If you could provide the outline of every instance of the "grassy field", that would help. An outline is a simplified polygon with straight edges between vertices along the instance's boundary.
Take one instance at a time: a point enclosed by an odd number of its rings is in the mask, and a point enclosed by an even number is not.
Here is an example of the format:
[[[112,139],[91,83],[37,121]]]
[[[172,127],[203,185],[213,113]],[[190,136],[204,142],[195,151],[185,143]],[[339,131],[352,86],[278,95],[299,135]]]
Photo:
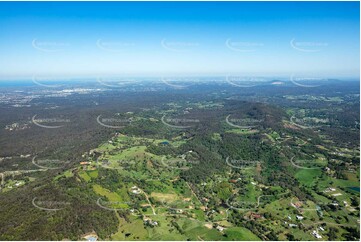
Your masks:
[[[117,202],[122,201],[122,199],[119,194],[115,193],[116,192],[111,192],[107,189],[106,189],[99,185],[95,184],[94,183],[93,188],[94,192],[102,196],[105,196],[109,201],[113,202]]]
[[[91,178],[86,171],[81,171],[77,174],[79,174],[79,176],[87,182],[88,182],[92,179]]]
[[[185,181],[179,178],[181,171],[162,164],[162,157],[148,152],[147,148],[148,144],[163,146],[162,142],[167,142],[166,146],[178,147],[186,142],[177,134],[176,138],[156,139],[122,136],[113,139],[113,143],[105,143],[101,145],[100,150],[107,151],[102,154],[101,159],[106,159],[110,162],[102,168],[110,169],[117,169],[117,174],[129,181],[128,186],[123,186],[111,191],[95,183],[99,177],[99,171],[80,171],[79,175],[85,182],[91,182],[94,192],[99,195],[106,197],[109,202],[122,202],[134,199],[138,200],[140,207],[139,214],[129,216],[130,219],[126,221],[118,216],[119,224],[118,231],[111,236],[112,240],[210,240],[218,241],[225,240],[233,241],[252,240],[262,240],[246,228],[236,227],[227,220],[226,208],[220,208],[216,210],[201,211],[205,208],[205,203],[199,201]],[[227,198],[233,194],[238,196],[232,196],[231,203],[236,207],[245,209],[236,212],[248,217],[252,211],[265,216],[256,222],[275,232],[279,239],[287,240],[289,234],[294,235],[296,240],[311,240],[315,238],[310,234],[313,224],[321,221],[320,216],[316,209],[320,205],[338,201],[341,205],[343,201],[351,202],[350,195],[343,191],[349,187],[358,186],[358,177],[353,173],[348,173],[349,180],[336,179],[323,174],[322,168],[327,164],[327,159],[321,154],[316,153],[311,156],[303,155],[303,159],[295,160],[296,164],[306,167],[318,167],[318,169],[301,169],[292,167],[291,171],[304,189],[309,190],[316,201],[303,201],[302,212],[291,206],[291,201],[298,202],[298,197],[288,195],[276,196],[285,193],[283,188],[279,186],[269,187],[255,183],[253,176],[258,172],[256,168],[242,170],[242,182],[248,182],[241,186],[229,183],[229,177],[218,177],[209,181],[204,185],[205,190],[216,191],[218,196]],[[347,223],[343,211],[323,211],[323,221],[330,223]],[[335,187],[342,196],[331,198],[327,195],[317,194],[312,188],[315,184],[319,188],[318,193],[329,187]],[[129,195],[129,187],[137,184],[149,197],[152,208],[144,197]],[[230,129],[229,126],[226,131],[244,135],[259,132],[255,130]],[[277,132],[268,131],[267,138],[276,144],[280,137]],[[143,221],[143,216],[158,222],[156,226],[151,226]],[[301,222],[295,218],[302,213],[303,218],[302,223],[311,225],[303,230]],[[269,188],[275,195],[262,197],[258,207],[258,198],[266,193]],[[211,137],[214,141],[222,141],[222,136],[218,133],[214,133]],[[307,147],[308,143],[298,138],[296,145]],[[217,223],[226,229],[222,233],[216,229]],[[290,223],[297,224],[297,228],[288,227]]]
[[[295,177],[302,185],[307,186],[312,186],[320,175],[321,175],[322,171],[321,169],[300,169],[295,175]]]
[[[225,233],[227,236],[227,240],[234,241],[260,241],[261,239],[259,238],[250,231],[248,229],[239,227],[236,227],[232,228],[228,228]]]
[[[54,181],[55,181],[62,177],[69,178],[74,176],[73,172],[71,171],[73,170],[66,170],[65,172],[61,174],[56,176],[54,179]]]
[[[93,170],[95,171],[91,171],[87,172],[90,177],[93,178],[97,178],[98,176],[98,170]]]
[[[163,201],[169,203],[171,203],[179,199],[179,198],[176,194],[172,193],[160,193],[152,192],[151,195],[155,200],[159,201]]]
[[[148,238],[148,232],[144,227],[142,219],[140,219],[136,217],[130,217],[130,223],[128,223],[125,219],[118,216],[119,222],[118,232],[112,235],[111,239],[114,240],[118,241],[131,240],[147,240]]]

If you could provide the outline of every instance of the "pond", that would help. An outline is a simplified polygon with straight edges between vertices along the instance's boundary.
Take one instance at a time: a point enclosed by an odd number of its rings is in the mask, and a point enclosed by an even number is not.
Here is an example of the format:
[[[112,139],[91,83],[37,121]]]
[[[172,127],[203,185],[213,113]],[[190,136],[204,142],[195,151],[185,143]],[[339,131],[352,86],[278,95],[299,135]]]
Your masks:
[[[360,187],[348,187],[349,189],[357,192],[360,192]]]

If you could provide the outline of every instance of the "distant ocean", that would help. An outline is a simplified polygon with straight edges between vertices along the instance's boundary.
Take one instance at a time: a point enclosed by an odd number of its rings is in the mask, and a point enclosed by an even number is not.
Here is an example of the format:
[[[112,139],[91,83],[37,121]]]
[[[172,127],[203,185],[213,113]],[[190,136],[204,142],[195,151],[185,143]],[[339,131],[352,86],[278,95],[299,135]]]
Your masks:
[[[29,80],[20,81],[18,80],[15,80],[11,81],[0,81],[0,87],[17,87],[32,86],[36,85],[35,83]]]

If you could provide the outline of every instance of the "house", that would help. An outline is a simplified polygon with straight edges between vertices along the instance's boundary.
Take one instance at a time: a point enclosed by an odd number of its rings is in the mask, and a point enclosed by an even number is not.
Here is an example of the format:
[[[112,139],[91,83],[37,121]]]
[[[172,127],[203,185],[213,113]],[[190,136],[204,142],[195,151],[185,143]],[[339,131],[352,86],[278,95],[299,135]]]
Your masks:
[[[323,217],[323,213],[322,210],[318,209],[317,210],[317,215],[318,213],[319,217]]]
[[[322,238],[322,236],[318,234],[319,233],[315,230],[314,229],[312,233],[311,233],[315,238],[320,239]]]
[[[326,230],[324,228],[320,226],[319,229],[319,230],[324,231]]]
[[[215,228],[219,231],[222,232],[225,228],[219,225]]]
[[[91,162],[85,161],[81,162],[80,161],[80,165],[87,165],[91,164]]]
[[[336,207],[339,206],[338,202],[336,201],[334,201],[330,204]]]
[[[251,217],[255,219],[263,218],[262,217],[262,215],[255,213],[251,213]]]
[[[207,207],[205,206],[200,206],[200,208],[202,211],[206,211],[207,209]]]
[[[294,203],[295,207],[298,208],[302,207],[303,203],[300,201],[298,201]]]
[[[89,166],[91,167],[87,169],[89,170],[94,170],[98,169],[94,166]]]
[[[336,191],[336,188],[328,187],[330,188],[325,189],[324,193],[325,192],[332,192]]]
[[[302,216],[296,215],[296,218],[299,220],[303,220],[305,218]]]
[[[134,194],[140,194],[141,192],[141,191],[137,186],[133,186],[131,189],[131,192]]]
[[[294,224],[289,224],[289,227],[293,228],[294,227],[298,227],[298,225]]]
[[[27,158],[31,156],[31,154],[28,154],[24,155],[20,155],[21,158]]]
[[[336,197],[337,196],[341,196],[343,194],[341,193],[336,193],[331,195]]]
[[[140,194],[141,193],[140,190],[132,190],[132,193],[135,194]]]
[[[157,226],[158,226],[158,222],[157,221],[153,221],[153,220],[145,216],[144,216],[143,220],[145,225],[148,225],[152,227]]]

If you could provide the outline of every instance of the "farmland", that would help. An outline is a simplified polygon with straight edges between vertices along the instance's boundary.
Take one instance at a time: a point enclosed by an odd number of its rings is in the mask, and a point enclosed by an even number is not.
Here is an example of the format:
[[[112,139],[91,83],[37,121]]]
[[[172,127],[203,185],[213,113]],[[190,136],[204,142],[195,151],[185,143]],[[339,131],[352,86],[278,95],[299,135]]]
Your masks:
[[[0,202],[4,207],[2,214],[6,221],[11,221],[22,234],[2,226],[0,239],[70,239],[77,240],[91,235],[103,240],[315,240],[318,235],[324,240],[358,240],[359,192],[359,142],[357,138],[359,130],[352,115],[345,115],[344,110],[355,106],[356,100],[333,92],[323,95],[331,97],[318,98],[311,94],[304,95],[285,88],[290,94],[286,96],[269,94],[273,89],[269,87],[262,98],[265,102],[243,101],[244,96],[231,89],[222,94],[216,93],[216,87],[207,86],[208,94],[195,96],[181,90],[173,92],[183,98],[162,97],[162,101],[142,103],[135,97],[128,96],[129,104],[122,109],[118,108],[117,91],[112,97],[102,96],[109,101],[101,116],[94,114],[95,106],[79,113],[79,122],[74,127],[70,125],[62,131],[63,138],[51,139],[52,133],[36,132],[34,126],[19,132],[34,132],[33,136],[40,136],[37,149],[42,150],[43,141],[48,140],[46,152],[17,155],[16,147],[9,148],[2,158],[2,186]],[[21,211],[26,221],[46,219],[47,223],[39,223],[38,232],[29,237],[30,222],[23,224],[18,216],[13,216],[13,211]],[[80,147],[72,145],[74,139],[82,139]],[[48,228],[58,229],[57,234],[50,233]],[[14,135],[30,135],[26,133],[14,133]],[[17,204],[20,195],[23,202]],[[75,137],[68,141],[68,135]]]

